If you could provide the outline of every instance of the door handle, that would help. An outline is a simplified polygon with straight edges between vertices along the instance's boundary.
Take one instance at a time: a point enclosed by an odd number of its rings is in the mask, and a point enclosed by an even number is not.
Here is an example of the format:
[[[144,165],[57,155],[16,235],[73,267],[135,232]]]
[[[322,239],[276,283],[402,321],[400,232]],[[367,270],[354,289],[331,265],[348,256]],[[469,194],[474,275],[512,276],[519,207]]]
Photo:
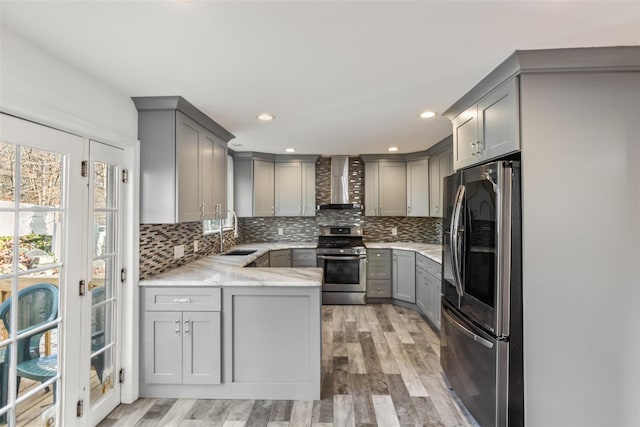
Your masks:
[[[457,321],[449,314],[448,314],[447,310],[445,310],[442,312],[449,322],[453,325],[464,334],[464,335],[487,348],[491,349],[495,346],[493,343],[474,333],[463,325]]]

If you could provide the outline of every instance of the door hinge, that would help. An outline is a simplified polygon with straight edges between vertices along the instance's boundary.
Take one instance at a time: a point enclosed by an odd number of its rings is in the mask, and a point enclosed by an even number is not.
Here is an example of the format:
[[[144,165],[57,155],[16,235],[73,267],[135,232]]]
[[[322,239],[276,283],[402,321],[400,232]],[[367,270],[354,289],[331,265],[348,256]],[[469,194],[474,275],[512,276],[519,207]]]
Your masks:
[[[119,372],[119,382],[120,384],[124,383],[125,379],[125,371],[123,367]]]
[[[86,160],[81,162],[81,176],[83,177],[87,177],[88,175],[88,163]]]
[[[127,277],[127,273],[126,268],[122,268],[120,274],[120,279],[122,283],[126,282]]]
[[[122,182],[124,183],[128,183],[128,169],[123,169],[122,172]]]
[[[85,280],[80,280],[79,283],[79,295],[81,296],[85,296],[86,292],[86,284]]]
[[[77,417],[82,417],[83,415],[83,400],[79,400],[77,403]]]

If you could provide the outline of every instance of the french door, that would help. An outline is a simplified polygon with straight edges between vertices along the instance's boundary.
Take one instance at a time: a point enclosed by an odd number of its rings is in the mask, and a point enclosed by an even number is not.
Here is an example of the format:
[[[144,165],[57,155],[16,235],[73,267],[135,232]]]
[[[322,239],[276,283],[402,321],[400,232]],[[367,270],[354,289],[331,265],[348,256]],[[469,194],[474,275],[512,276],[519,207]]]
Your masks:
[[[0,426],[38,425],[65,426],[93,424],[120,402],[117,371],[119,367],[119,286],[122,197],[121,180],[117,179],[122,172],[122,151],[67,133],[0,113]],[[77,418],[79,408],[84,410],[82,416]]]
[[[81,386],[85,393],[84,402],[88,402],[89,413],[85,414],[90,425],[95,425],[120,403],[120,385],[118,379],[120,360],[119,350],[121,309],[119,302],[121,283],[126,273],[122,266],[122,247],[121,236],[123,212],[122,208],[123,196],[124,150],[90,140],[88,169],[89,187],[89,230],[87,255],[88,259],[87,271],[89,272],[83,307],[83,325],[81,339],[83,346],[83,368],[85,375],[81,376]]]

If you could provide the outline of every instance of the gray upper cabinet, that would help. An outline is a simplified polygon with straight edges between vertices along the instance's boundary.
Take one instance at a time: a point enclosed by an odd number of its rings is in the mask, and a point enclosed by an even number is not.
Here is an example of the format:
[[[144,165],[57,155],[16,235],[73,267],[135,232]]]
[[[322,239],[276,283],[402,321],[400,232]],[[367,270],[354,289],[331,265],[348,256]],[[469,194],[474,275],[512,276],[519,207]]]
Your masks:
[[[266,217],[274,215],[275,207],[275,196],[274,189],[275,169],[273,161],[252,158],[249,153],[249,157],[240,157],[237,152],[234,161],[234,202],[236,213],[240,217]]]
[[[424,217],[429,216],[429,172],[427,159],[421,159],[407,162],[407,169],[406,173],[407,179],[407,216],[420,216]]]
[[[394,299],[398,299],[406,302],[415,303],[416,301],[415,260],[416,252],[401,250],[393,250],[392,273],[392,295]]]
[[[473,105],[453,119],[454,157],[453,162],[456,170],[515,152],[520,150],[519,127],[519,92],[518,77],[513,77],[486,95]]]
[[[275,164],[275,216],[301,216],[302,212],[302,168],[300,163],[296,162],[280,163]]]
[[[264,153],[256,153],[244,152],[234,154],[234,199],[238,216],[242,217],[293,216],[315,216],[315,162],[318,156],[301,156],[297,158],[293,158]]]
[[[253,194],[253,216],[262,217],[273,216],[275,211],[275,195],[274,191],[275,165],[271,162],[255,160],[253,164],[253,192],[249,194]],[[241,215],[244,216],[251,216],[249,215]]]
[[[381,161],[365,162],[365,215],[370,216],[406,216],[407,210],[406,187],[407,183],[406,172],[406,162],[402,161],[379,160]]]
[[[310,157],[314,157],[314,161],[302,161],[294,160],[279,162],[276,158],[275,171],[275,216],[315,216],[315,155]]]
[[[302,216],[315,216],[316,212],[316,164],[314,160],[313,162],[302,162]]]
[[[443,203],[443,179],[454,171],[452,169],[453,164],[452,157],[452,150],[450,146],[448,149],[436,155],[432,156],[429,160],[429,211],[431,217],[442,217],[443,215],[442,209]]]
[[[139,97],[133,99],[138,111],[138,136],[140,140],[141,194],[140,223],[173,223],[197,221],[224,217],[226,194],[226,164],[227,142],[234,136],[181,97]]]

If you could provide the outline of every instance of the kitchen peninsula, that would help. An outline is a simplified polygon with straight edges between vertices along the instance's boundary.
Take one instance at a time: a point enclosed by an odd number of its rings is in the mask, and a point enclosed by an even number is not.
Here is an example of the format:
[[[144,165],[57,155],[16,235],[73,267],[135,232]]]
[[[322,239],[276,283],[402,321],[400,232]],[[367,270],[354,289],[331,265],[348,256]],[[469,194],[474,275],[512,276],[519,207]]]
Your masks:
[[[211,255],[140,282],[141,290],[141,315],[140,393],[141,397],[176,398],[313,400],[320,398],[321,340],[321,292],[322,270],[315,268],[244,268],[270,250],[266,245],[254,245],[257,252],[242,256]]]

